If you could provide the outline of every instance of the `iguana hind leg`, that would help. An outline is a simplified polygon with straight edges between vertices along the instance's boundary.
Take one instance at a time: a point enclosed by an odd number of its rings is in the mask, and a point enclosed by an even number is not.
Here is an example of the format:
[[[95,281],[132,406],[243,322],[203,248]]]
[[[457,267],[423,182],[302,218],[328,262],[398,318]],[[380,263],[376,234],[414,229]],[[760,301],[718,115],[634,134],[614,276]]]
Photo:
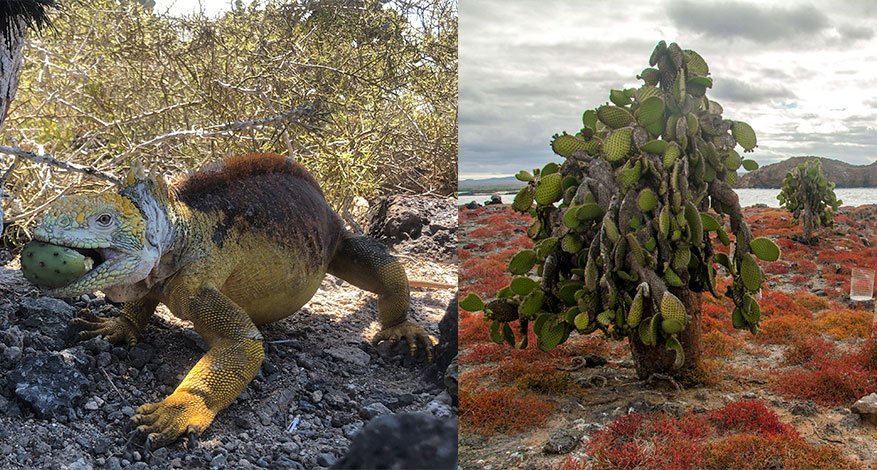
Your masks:
[[[402,264],[394,257],[387,253],[386,248],[376,240],[362,236],[345,235],[329,267],[328,272],[360,288],[378,294],[378,319],[381,325],[381,331],[375,335],[373,342],[377,343],[384,340],[395,342],[405,339],[412,354],[416,352],[418,341],[424,346],[430,360],[435,339],[420,326],[406,319],[410,301],[408,280]]]
[[[131,347],[136,343],[158,304],[158,300],[149,297],[125,303],[119,316],[113,317],[99,317],[88,311],[80,318],[75,318],[72,323],[73,328],[77,331],[78,340],[84,340],[99,336],[103,336],[110,342],[114,344],[126,344]]]
[[[234,401],[258,372],[264,356],[261,334],[245,312],[215,288],[199,288],[194,294],[186,293],[187,289],[174,289],[167,303],[173,312],[183,318],[191,319],[197,332],[209,343],[210,349],[191,370],[172,394],[160,402],[141,405],[132,419],[139,433],[146,436],[147,446],[154,448],[168,445],[185,433],[200,434],[210,425],[216,414]]]

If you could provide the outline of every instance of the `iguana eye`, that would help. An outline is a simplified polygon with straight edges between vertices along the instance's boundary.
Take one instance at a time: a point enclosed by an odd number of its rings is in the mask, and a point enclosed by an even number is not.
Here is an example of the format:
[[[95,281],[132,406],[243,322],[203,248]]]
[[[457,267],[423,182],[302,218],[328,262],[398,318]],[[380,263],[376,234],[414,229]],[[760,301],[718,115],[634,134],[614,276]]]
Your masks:
[[[108,226],[112,223],[113,219],[112,215],[108,214],[101,214],[96,220],[97,223],[102,226]]]

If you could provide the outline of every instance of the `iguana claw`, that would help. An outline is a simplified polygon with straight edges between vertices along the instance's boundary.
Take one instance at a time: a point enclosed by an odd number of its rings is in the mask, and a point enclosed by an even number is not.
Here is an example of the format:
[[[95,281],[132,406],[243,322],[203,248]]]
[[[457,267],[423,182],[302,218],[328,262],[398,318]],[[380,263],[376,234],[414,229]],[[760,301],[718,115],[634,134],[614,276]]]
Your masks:
[[[418,341],[423,344],[427,357],[428,362],[432,360],[432,349],[437,343],[435,337],[429,334],[419,325],[406,320],[402,323],[382,330],[376,334],[372,341],[375,345],[382,341],[398,342],[404,338],[407,342],[411,355],[415,355]]]
[[[175,392],[160,402],[144,404],[137,409],[137,413],[131,419],[138,435],[145,438],[145,449],[156,449],[171,444],[184,434],[188,434],[190,439],[194,436],[200,435],[211,423],[216,413],[210,410],[205,404],[203,398],[184,392]]]
[[[132,322],[126,318],[120,316],[116,317],[99,317],[89,311],[84,311],[81,317],[73,319],[71,325],[77,332],[78,339],[81,341],[100,336],[104,336],[111,344],[126,344],[130,346],[136,345],[140,332]]]

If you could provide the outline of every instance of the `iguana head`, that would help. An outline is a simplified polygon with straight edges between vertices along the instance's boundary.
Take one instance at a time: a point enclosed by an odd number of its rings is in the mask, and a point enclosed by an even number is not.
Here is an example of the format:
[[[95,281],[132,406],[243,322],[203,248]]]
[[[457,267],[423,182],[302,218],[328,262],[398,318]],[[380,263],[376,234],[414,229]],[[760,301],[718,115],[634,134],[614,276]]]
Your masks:
[[[33,232],[33,240],[74,249],[94,262],[91,268],[78,278],[64,286],[46,290],[47,294],[58,297],[72,297],[99,290],[103,291],[112,301],[126,301],[138,297],[132,293],[134,285],[146,280],[158,264],[167,233],[166,212],[157,202],[163,198],[156,198],[156,191],[167,188],[155,178],[134,179],[129,177],[128,184],[118,192],[68,196],[60,198],[50,206]]]

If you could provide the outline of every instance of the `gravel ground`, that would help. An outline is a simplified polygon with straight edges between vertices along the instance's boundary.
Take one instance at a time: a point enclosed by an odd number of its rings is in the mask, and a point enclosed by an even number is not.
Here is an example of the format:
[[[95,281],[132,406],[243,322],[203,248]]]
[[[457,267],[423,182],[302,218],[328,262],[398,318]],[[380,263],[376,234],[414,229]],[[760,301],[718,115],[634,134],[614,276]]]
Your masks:
[[[448,468],[456,467],[456,391],[444,384],[455,384],[455,372],[445,377],[447,362],[430,366],[407,357],[403,348],[373,347],[368,340],[377,332],[375,297],[328,275],[317,295],[300,311],[280,322],[262,327],[267,355],[260,372],[239,399],[221,413],[197,442],[181,442],[150,452],[129,440],[129,418],[140,404],[165,398],[203,353],[203,343],[188,323],[180,321],[161,308],[135,348],[115,347],[99,337],[77,345],[70,340],[66,324],[85,309],[102,316],[117,314],[117,307],[94,295],[68,301],[43,297],[22,278],[14,251],[0,251],[0,468],[329,468],[350,468],[375,464],[369,453],[382,455],[384,466]],[[418,241],[403,237],[397,247],[412,279],[456,284],[456,260],[447,256],[445,245],[454,243],[456,208],[451,204],[424,202],[414,206],[454,211],[427,214]],[[413,289],[413,318],[438,337],[438,324],[456,293],[454,289]],[[429,224],[434,219],[453,220],[453,226]],[[344,455],[355,439],[354,453]],[[448,321],[456,323],[455,307]],[[370,431],[359,433],[367,424]]]

